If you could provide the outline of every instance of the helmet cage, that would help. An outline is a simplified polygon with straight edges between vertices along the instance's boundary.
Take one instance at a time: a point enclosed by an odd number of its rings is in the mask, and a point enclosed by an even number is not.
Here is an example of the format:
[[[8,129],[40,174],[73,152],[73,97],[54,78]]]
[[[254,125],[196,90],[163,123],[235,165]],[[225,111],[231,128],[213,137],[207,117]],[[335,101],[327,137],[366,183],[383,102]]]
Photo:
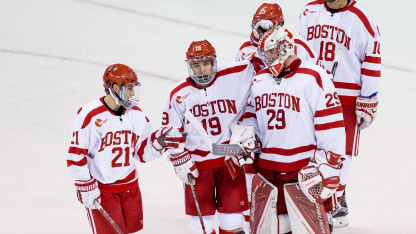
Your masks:
[[[141,84],[140,82],[130,83],[126,84],[122,83],[120,89],[120,95],[115,91],[112,85],[110,85],[109,81],[106,81],[106,83],[109,88],[110,94],[118,105],[120,105],[127,109],[130,109],[138,104],[140,100],[140,90]],[[129,88],[133,89],[134,95],[126,99],[126,89],[131,89]],[[115,84],[117,83],[112,83]]]
[[[213,56],[196,56],[190,59],[187,59],[186,61],[190,77],[193,81],[199,85],[205,86],[209,84],[213,79],[215,76],[217,72],[217,64],[216,57],[215,55]],[[192,68],[192,64],[198,62],[204,62],[206,61],[211,61],[212,67],[211,74],[202,74],[198,75],[194,74],[194,72]]]

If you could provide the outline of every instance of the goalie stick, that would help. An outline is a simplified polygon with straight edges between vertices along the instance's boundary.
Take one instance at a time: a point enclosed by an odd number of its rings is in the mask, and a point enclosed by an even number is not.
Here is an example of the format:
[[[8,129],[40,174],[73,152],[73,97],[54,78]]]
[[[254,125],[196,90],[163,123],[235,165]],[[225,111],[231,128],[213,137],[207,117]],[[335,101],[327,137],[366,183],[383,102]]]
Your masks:
[[[103,208],[100,203],[96,200],[94,200],[94,204],[98,210],[104,217],[112,227],[114,231],[118,233],[119,234],[124,234],[124,233],[120,228],[110,216]]]

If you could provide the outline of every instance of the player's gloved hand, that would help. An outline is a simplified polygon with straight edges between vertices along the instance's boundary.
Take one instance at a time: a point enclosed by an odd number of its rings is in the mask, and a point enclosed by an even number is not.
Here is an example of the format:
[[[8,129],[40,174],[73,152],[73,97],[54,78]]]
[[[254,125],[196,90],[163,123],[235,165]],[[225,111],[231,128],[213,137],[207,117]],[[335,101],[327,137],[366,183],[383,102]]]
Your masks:
[[[175,171],[180,180],[187,184],[190,184],[190,181],[188,179],[188,174],[191,174],[194,179],[198,177],[199,173],[197,168],[188,151],[187,152],[186,150],[179,153],[171,153],[170,156],[170,161],[172,162]],[[195,184],[195,180],[193,180],[192,183]]]
[[[340,160],[341,155],[326,151],[322,149],[316,149],[311,159],[309,165],[308,165],[301,169],[298,175],[299,184],[301,189],[310,201],[318,203],[322,202],[331,197],[335,193],[340,181],[342,163]]]
[[[371,97],[358,97],[356,101],[356,114],[357,126],[358,124],[360,130],[362,130],[370,126],[370,125],[376,117],[377,115],[377,110],[378,100],[377,95],[375,95]]]
[[[238,157],[240,164],[249,164],[253,163],[253,159],[252,155],[258,145],[256,135],[253,127],[251,126],[242,125],[230,124],[229,127],[231,131],[230,145],[231,144],[236,144],[240,146],[240,148],[244,151],[243,155],[239,155]]]
[[[253,27],[251,37],[253,43],[257,44],[260,38],[266,31],[271,29],[274,25],[274,23],[270,20],[259,20]]]
[[[100,191],[98,187],[98,184],[95,178],[91,178],[90,180],[86,181],[82,181],[76,180],[75,183],[77,193],[77,197],[80,202],[88,208],[92,209],[96,209],[95,205],[94,204],[94,200],[98,199],[100,196]]]
[[[151,138],[152,144],[155,149],[161,153],[163,153],[167,150],[170,149],[177,148],[185,141],[182,135],[177,129],[172,127],[162,127],[158,130],[152,133]]]

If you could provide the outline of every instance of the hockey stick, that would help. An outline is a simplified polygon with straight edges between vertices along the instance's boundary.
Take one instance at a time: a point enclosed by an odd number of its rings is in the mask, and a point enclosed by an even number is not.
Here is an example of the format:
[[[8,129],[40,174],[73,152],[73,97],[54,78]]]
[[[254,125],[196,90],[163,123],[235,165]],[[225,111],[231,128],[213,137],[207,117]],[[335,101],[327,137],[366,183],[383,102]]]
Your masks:
[[[196,208],[200,221],[203,232],[203,234],[206,234],[206,232],[202,216],[199,205],[196,195],[193,183],[194,178],[193,177],[191,174],[188,174],[188,181],[190,185]]]
[[[336,70],[338,66],[339,62],[342,52],[341,46],[340,48],[338,48],[337,52],[336,52],[333,66],[331,72],[331,73],[334,78]]]
[[[110,216],[103,208],[100,203],[96,200],[94,200],[94,204],[98,210],[104,217],[112,227],[114,231],[115,231],[119,234],[124,234],[124,233],[120,228]]]
[[[195,116],[188,110],[187,109],[184,113],[184,115],[186,118],[194,127],[202,137],[205,142],[208,146],[211,152],[212,152],[212,144],[211,140],[199,120],[197,120]]]

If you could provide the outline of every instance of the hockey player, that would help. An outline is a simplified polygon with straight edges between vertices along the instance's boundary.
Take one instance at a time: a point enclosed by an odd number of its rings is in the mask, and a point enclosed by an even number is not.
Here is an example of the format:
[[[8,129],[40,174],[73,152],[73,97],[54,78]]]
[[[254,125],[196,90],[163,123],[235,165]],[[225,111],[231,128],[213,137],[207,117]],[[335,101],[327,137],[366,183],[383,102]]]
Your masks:
[[[255,12],[252,19],[252,30],[249,41],[244,41],[236,55],[235,60],[236,61],[248,60],[252,62],[256,72],[257,72],[266,67],[266,66],[260,57],[257,53],[258,46],[258,42],[263,33],[274,27],[284,26],[284,16],[281,7],[276,3],[263,3]],[[317,57],[308,44],[302,38],[294,38],[296,55],[304,61],[309,61],[313,63],[317,63]],[[252,179],[254,175],[254,169],[252,164],[245,164],[244,168],[246,175],[247,188],[249,199],[250,199]],[[246,229],[249,230],[249,211],[244,211]]]
[[[263,3],[256,11],[253,16],[252,23],[252,31],[250,36],[250,40],[243,42],[240,48],[235,57],[235,61],[248,60],[252,60],[254,66],[257,73],[266,66],[256,53],[258,45],[258,41],[264,32],[274,27],[284,26],[284,18],[282,10],[280,6],[276,3]],[[306,61],[310,61],[313,63],[317,63],[317,57],[314,52],[307,43],[307,42],[300,38],[295,38],[295,49],[297,56]]]
[[[247,61],[239,62],[217,67],[215,48],[206,40],[201,41],[195,41],[191,43],[186,53],[186,61],[189,73],[189,77],[171,90],[164,110],[162,125],[180,128],[185,139],[185,152],[178,154],[172,154],[171,159],[179,178],[185,183],[185,202],[186,214],[192,216],[191,221],[193,230],[197,233],[202,233],[200,221],[187,175],[192,174],[195,179],[194,184],[197,199],[203,219],[206,233],[216,233],[214,229],[214,215],[218,210],[219,234],[234,233],[243,233],[243,217],[242,212],[248,208],[247,196],[244,173],[239,173],[233,179],[225,164],[225,157],[212,154],[209,146],[195,128],[184,118],[184,111],[189,110],[204,127],[212,143],[228,143],[231,135],[229,128],[230,124],[237,121],[242,115],[247,102],[248,94],[254,72],[252,65]]]
[[[140,84],[134,71],[126,65],[120,64],[112,64],[106,70],[103,77],[103,83],[106,95],[95,101],[80,107],[72,127],[73,137],[68,151],[67,164],[71,178],[74,180],[78,199],[86,208],[89,221],[93,233],[114,233],[112,227],[96,208],[94,204],[96,199],[124,233],[135,233],[143,228],[142,198],[138,183],[138,172],[132,158],[134,158],[141,162],[147,162],[161,156],[161,153],[168,149],[178,147],[183,138],[178,132],[171,128],[165,127],[152,133],[152,128],[149,121],[140,108],[136,106],[139,100],[139,93]]]
[[[317,193],[309,193],[308,183],[301,185],[307,195],[316,201],[321,202],[329,198],[334,193],[339,181],[336,176],[339,172],[338,159],[345,150],[345,132],[341,106],[330,76],[327,72],[317,65],[299,59],[294,52],[294,42],[292,34],[282,26],[265,32],[259,42],[259,53],[267,67],[256,74],[254,78],[246,114],[242,124],[254,126],[262,143],[262,149],[258,157],[255,161],[255,170],[278,188],[277,208],[279,223],[279,233],[285,233],[291,231],[289,223],[283,190],[283,184],[298,181],[298,174],[302,168],[308,169],[309,160],[319,154],[319,162],[312,167],[321,169],[322,180],[320,184],[321,188]],[[328,199],[326,206],[328,212],[332,210],[331,204]],[[332,165],[320,168],[319,164]]]
[[[346,148],[344,165],[342,171],[341,184],[337,192],[338,199],[341,200],[340,208],[333,214],[335,227],[339,227],[349,225],[346,217],[348,210],[346,203],[344,190],[346,186],[352,157],[358,155],[358,150],[360,131],[370,126],[376,116],[378,101],[377,95],[379,86],[381,71],[381,54],[380,50],[381,44],[379,30],[372,14],[364,7],[354,0],[319,0],[310,2],[302,11],[300,17],[300,36],[309,42],[314,50],[319,52],[319,60],[329,70],[336,68],[334,75],[334,83],[342,105],[346,132]],[[339,62],[335,61],[336,54],[339,49],[341,54]]]

